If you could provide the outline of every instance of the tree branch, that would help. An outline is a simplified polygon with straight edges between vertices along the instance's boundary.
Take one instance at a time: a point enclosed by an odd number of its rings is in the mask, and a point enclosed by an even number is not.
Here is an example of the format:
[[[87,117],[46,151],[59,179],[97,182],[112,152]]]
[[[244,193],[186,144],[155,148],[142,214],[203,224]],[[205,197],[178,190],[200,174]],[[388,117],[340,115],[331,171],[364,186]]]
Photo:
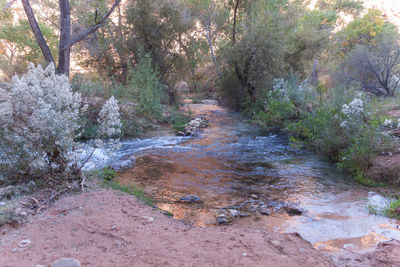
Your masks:
[[[118,6],[121,1],[122,0],[115,0],[111,7],[110,8],[107,12],[102,18],[101,20],[92,26],[86,29],[75,36],[74,36],[69,44],[69,47],[71,47],[77,43],[81,41],[86,37],[91,34],[95,32],[104,24],[107,19],[111,14],[116,7]]]
[[[11,1],[4,5],[2,8],[4,10],[12,6],[16,1],[17,0],[11,0]]]
[[[49,63],[54,62],[54,59],[50,50],[50,49],[45,40],[39,26],[35,17],[29,0],[23,0],[21,1],[23,6],[28,20],[31,28],[40,47],[44,56],[46,61]]]

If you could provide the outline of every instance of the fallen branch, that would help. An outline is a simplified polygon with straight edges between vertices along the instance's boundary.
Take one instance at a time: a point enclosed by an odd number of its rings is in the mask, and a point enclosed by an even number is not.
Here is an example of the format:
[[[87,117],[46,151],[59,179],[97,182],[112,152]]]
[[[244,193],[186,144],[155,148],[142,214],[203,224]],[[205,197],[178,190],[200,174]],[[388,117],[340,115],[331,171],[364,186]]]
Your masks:
[[[56,192],[53,196],[48,199],[45,205],[47,205],[53,200],[54,200],[55,197],[64,192],[68,190],[69,189],[63,189],[63,190]]]

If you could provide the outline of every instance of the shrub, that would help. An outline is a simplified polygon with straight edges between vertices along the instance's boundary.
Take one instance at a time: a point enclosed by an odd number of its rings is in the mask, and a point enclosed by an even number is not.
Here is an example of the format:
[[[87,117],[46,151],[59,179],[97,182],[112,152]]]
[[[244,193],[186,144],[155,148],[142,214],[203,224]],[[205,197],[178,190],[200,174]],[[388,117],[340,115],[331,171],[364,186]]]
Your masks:
[[[161,102],[163,95],[162,86],[157,71],[155,71],[152,65],[150,55],[146,54],[141,57],[138,64],[134,68],[130,70],[128,77],[128,83],[126,89],[128,99],[131,99],[138,103],[135,112],[149,119],[158,119],[162,117],[162,113]]]
[[[400,218],[400,195],[399,198],[396,200],[391,201],[390,206],[385,210],[385,214],[389,217],[394,218]]]
[[[365,176],[365,172],[368,168],[372,157],[379,152],[384,150],[391,140],[382,133],[382,120],[378,118],[373,107],[362,93],[355,94],[356,90],[351,90],[340,87],[328,91],[320,85],[313,86],[305,82],[299,84],[294,81],[287,81],[280,79],[275,79],[273,89],[266,94],[265,108],[252,117],[253,122],[269,130],[276,128],[281,129],[290,135],[291,145],[298,147],[305,147],[328,155],[334,160],[339,162],[339,166],[354,173],[359,181],[365,183],[369,182]],[[387,119],[386,124],[390,123]]]
[[[184,131],[184,128],[187,123],[191,120],[191,117],[178,111],[173,111],[175,112],[171,112],[171,115],[170,122],[175,130],[175,131],[179,132],[180,131]]]
[[[0,103],[0,123],[2,127],[0,131],[0,161],[4,163],[3,167],[9,177],[20,177],[24,175],[35,177],[51,174],[63,177],[67,175],[78,176],[81,167],[77,152],[81,146],[77,141],[82,131],[82,115],[86,108],[82,104],[81,95],[71,91],[67,76],[61,75],[56,75],[54,65],[50,64],[44,71],[41,66],[36,67],[30,63],[27,73],[20,78],[15,76],[12,81],[12,85],[3,102]],[[118,107],[113,97],[106,102],[100,113],[99,121],[102,137],[110,137],[118,134],[120,125]]]

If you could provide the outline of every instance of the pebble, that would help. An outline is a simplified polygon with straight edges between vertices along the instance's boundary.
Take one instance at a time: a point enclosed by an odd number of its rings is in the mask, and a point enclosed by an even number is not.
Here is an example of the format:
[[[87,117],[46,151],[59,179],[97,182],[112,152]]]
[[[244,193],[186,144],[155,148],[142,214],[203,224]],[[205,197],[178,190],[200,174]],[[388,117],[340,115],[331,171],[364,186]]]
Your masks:
[[[181,202],[190,203],[201,202],[201,201],[200,197],[199,197],[195,195],[189,195],[182,197],[178,200]]]
[[[146,220],[146,222],[152,223],[150,222],[154,222],[154,218],[153,217],[145,216],[140,217]]]
[[[20,241],[18,245],[18,247],[23,248],[28,246],[31,242],[29,239],[25,239],[25,240]]]
[[[272,245],[276,246],[280,246],[281,244],[281,242],[277,240],[274,240],[270,241]]]
[[[49,266],[52,267],[81,267],[80,261],[74,258],[63,258],[54,262]]]

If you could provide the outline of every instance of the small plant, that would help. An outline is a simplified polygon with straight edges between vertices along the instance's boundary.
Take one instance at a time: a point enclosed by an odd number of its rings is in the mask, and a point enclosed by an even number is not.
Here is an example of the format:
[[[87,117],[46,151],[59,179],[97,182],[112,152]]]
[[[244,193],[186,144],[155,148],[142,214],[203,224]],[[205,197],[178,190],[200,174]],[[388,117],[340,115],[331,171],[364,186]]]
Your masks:
[[[117,175],[115,171],[115,170],[112,169],[107,167],[108,168],[101,169],[103,170],[98,171],[97,175],[98,179],[99,179],[110,182],[110,181],[114,181]]]
[[[171,117],[169,122],[170,122],[175,130],[175,131],[179,132],[180,131],[184,131],[184,128],[187,123],[191,120],[191,116],[189,115],[187,115],[178,111],[176,111],[171,113]]]
[[[118,182],[116,178],[117,178],[117,174],[114,169],[108,168],[103,168],[103,169],[95,172],[95,177],[96,177],[101,180],[104,186],[111,188],[111,189],[121,191],[128,194],[133,195],[137,198],[145,203],[146,205],[153,206],[153,199],[147,196],[143,189],[140,188],[132,185],[123,185]]]
[[[397,200],[393,200],[390,204],[390,205],[385,211],[386,216],[393,218],[397,218],[400,219],[400,195],[399,198]]]
[[[105,184],[109,186],[109,187],[115,190],[118,190],[128,194],[133,195],[144,203],[149,206],[153,206],[155,204],[154,203],[153,199],[147,196],[143,189],[140,188],[132,185],[122,185],[117,182],[112,181]]]

